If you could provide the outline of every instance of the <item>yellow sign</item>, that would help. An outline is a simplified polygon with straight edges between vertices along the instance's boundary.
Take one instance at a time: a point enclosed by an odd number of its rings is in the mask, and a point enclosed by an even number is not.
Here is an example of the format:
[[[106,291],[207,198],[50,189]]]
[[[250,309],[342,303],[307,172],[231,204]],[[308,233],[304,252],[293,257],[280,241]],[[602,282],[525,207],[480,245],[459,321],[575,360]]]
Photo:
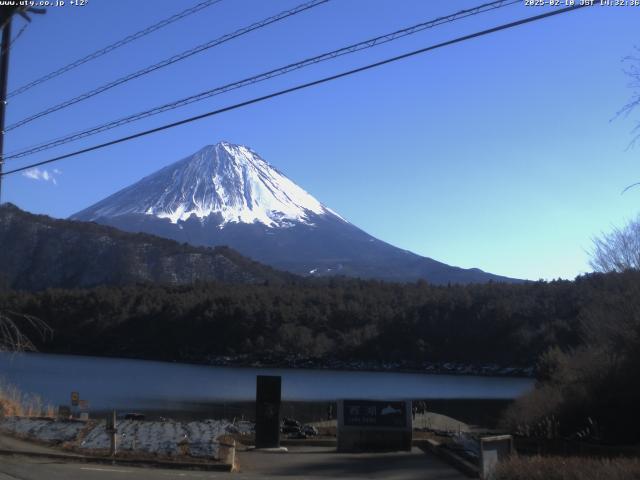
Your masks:
[[[78,406],[80,397],[79,396],[79,392],[71,392],[71,405],[74,406]]]

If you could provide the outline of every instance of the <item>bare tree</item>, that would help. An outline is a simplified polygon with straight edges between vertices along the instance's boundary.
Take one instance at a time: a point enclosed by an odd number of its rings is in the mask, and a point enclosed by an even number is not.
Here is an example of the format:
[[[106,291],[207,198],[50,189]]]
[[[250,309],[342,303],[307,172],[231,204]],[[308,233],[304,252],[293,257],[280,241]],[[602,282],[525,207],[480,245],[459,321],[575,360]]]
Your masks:
[[[633,54],[622,59],[625,65],[624,72],[630,80],[628,86],[632,92],[630,99],[616,114],[614,118],[627,117],[640,106],[640,47],[636,46]],[[640,140],[640,120],[632,129],[631,133],[632,138],[629,144],[628,148],[633,148]],[[640,186],[640,182],[636,182],[624,188],[622,192],[623,194],[627,191],[635,187]]]
[[[632,92],[631,99],[616,113],[616,117],[624,116],[625,117],[629,116],[634,110],[640,106],[640,47],[635,47],[635,52],[622,60],[625,65],[624,72],[630,80],[628,86]],[[640,139],[640,122],[638,122],[633,129],[632,132],[633,137],[630,146],[634,146]]]
[[[36,348],[30,337],[23,332],[27,331],[44,339],[52,335],[52,329],[43,321],[33,316],[22,314],[18,314],[14,312],[0,311],[0,352],[5,351],[35,351]]]
[[[620,272],[631,269],[640,270],[640,215],[635,219],[630,221],[622,228],[615,227],[610,233],[604,233],[599,237],[593,239],[593,248],[590,253],[591,258],[589,262],[591,267],[598,272],[609,272],[613,271]]]

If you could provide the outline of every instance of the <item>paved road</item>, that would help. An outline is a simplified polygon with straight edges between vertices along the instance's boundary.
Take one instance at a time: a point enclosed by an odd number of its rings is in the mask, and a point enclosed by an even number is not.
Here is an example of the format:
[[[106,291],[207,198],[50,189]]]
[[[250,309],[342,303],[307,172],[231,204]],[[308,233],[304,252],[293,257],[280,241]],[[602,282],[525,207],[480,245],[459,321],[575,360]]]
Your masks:
[[[20,451],[38,453],[45,453],[58,454],[63,453],[76,456],[75,454],[46,446],[31,442],[26,441],[11,437],[7,435],[0,434],[0,449],[5,450]]]
[[[66,463],[55,460],[46,460],[24,457],[11,457],[3,456],[0,460],[0,480],[134,480],[143,480],[180,479],[220,479],[225,478],[232,479],[231,474],[227,473],[153,469],[147,468],[136,468],[96,464]]]
[[[238,473],[207,472],[142,468],[93,464],[72,463],[21,456],[1,456],[0,461],[0,480],[153,480],[166,478],[185,479],[224,479],[233,480],[278,479],[289,478],[314,480],[371,479],[406,480],[461,480],[466,478],[457,471],[430,454],[425,453],[417,449],[411,452],[405,452],[381,454],[338,454],[326,448],[320,447],[291,448],[287,454],[252,452],[239,452],[238,457],[241,469]]]
[[[414,447],[411,452],[400,452],[377,454],[356,454],[336,453],[335,448],[315,447],[292,447],[287,454],[252,452],[238,452],[238,459],[241,471],[245,474],[263,478],[301,478],[318,480],[335,479],[374,479],[407,480],[419,479],[426,480],[460,480],[466,477],[431,454]]]

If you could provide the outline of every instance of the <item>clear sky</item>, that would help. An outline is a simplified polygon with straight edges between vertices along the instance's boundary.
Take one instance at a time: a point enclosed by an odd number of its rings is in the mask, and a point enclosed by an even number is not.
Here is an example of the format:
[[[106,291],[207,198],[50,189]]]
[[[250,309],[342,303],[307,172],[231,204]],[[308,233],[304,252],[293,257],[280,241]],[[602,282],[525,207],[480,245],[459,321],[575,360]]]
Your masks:
[[[221,140],[248,145],[322,202],[369,233],[392,244],[453,265],[481,268],[492,273],[531,279],[573,278],[586,271],[591,237],[638,214],[640,187],[621,195],[622,188],[640,179],[640,149],[627,149],[636,117],[611,120],[632,94],[621,60],[640,44],[640,7],[610,7],[584,9],[434,51],[371,71],[44,167],[46,171],[4,178],[3,199],[29,211],[65,218],[164,166]],[[429,0],[333,0],[324,5],[242,37],[8,133],[5,146],[7,152],[143,110],[276,67],[482,3],[478,1]],[[10,100],[7,109],[8,124],[142,67],[301,3],[288,0],[224,0],[213,6]],[[46,15],[36,16],[11,49],[10,90],[198,2],[193,0],[89,0],[85,7],[49,8]],[[6,162],[8,169],[206,111],[543,11],[543,7],[526,7],[524,3],[441,26],[398,41],[213,98],[25,159]],[[17,17],[13,26],[16,34],[24,23]]]

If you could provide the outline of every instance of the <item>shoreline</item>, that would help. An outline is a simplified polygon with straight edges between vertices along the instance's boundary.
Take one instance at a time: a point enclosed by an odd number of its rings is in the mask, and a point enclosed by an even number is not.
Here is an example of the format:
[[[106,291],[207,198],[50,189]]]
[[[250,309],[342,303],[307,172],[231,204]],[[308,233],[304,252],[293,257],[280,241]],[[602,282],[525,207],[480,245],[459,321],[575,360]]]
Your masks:
[[[535,378],[535,368],[531,366],[502,365],[491,363],[481,363],[477,364],[450,361],[430,362],[422,362],[400,361],[392,362],[353,360],[323,359],[293,355],[276,355],[268,357],[244,354],[232,356],[228,355],[210,356],[203,358],[188,357],[179,359],[167,359],[139,356],[117,355],[103,355],[92,353],[85,353],[55,352],[43,350],[35,353],[55,355],[81,356],[99,358],[135,360],[173,364],[178,363],[187,365],[238,368],[307,370],[315,371],[398,373],[434,375],[472,376],[491,377],[518,378]]]
[[[324,362],[310,358],[300,357],[287,359],[283,362],[270,362],[263,360],[248,359],[244,356],[220,356],[209,360],[206,365],[225,367],[244,368],[274,368],[320,370],[366,372],[377,372],[444,375],[502,377],[535,378],[535,367],[511,366],[503,366],[495,364],[476,364],[457,362],[388,362],[336,360]]]

